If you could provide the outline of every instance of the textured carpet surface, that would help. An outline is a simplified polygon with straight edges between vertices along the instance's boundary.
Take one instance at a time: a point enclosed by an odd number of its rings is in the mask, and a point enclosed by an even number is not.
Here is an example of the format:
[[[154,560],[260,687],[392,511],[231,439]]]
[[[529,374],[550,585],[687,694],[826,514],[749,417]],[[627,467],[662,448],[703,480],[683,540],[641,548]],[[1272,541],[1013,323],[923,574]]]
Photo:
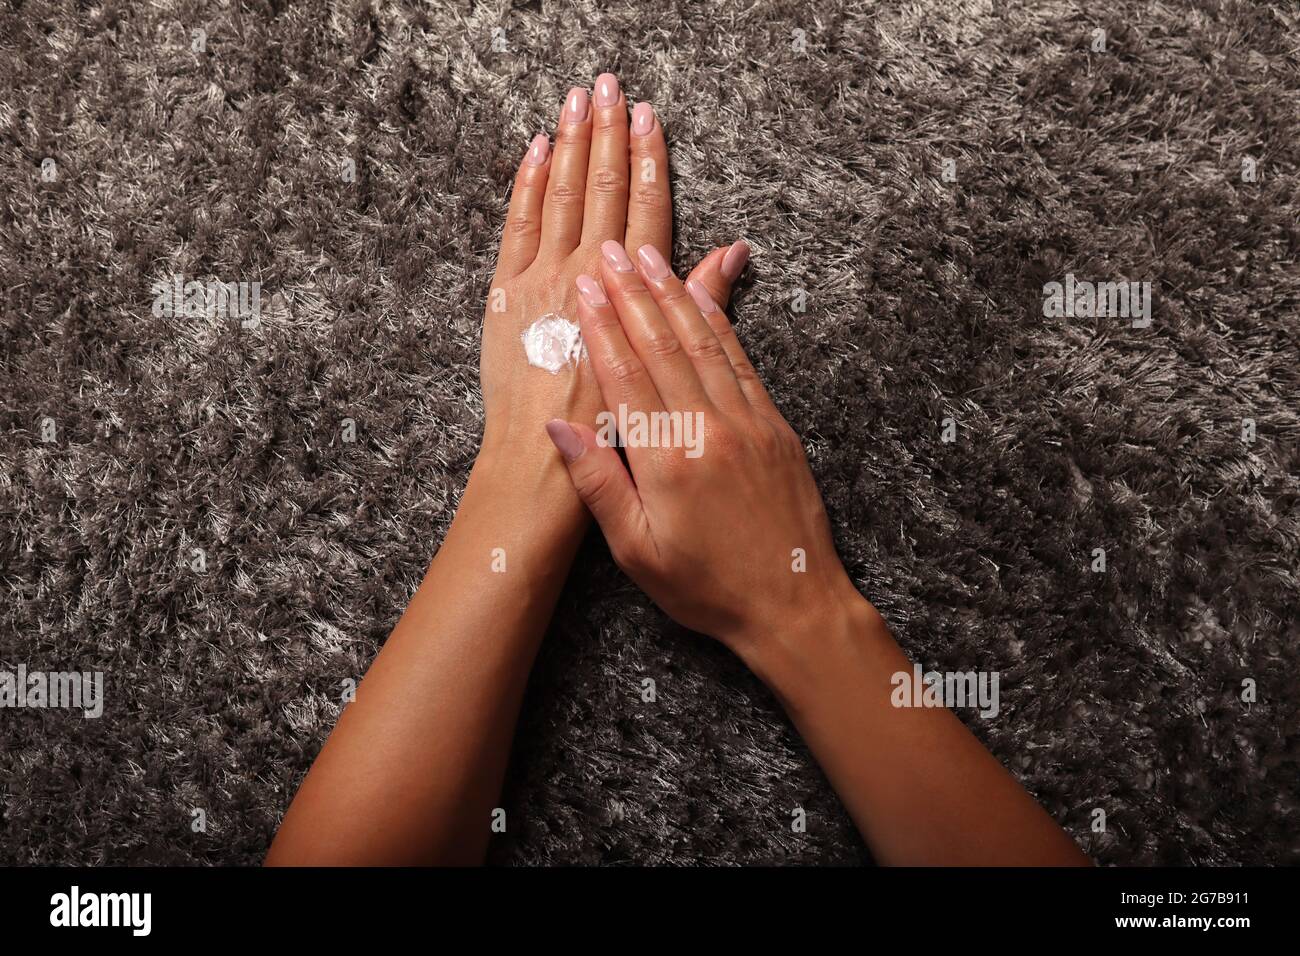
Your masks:
[[[654,102],[671,137],[679,267],[742,235],[756,251],[733,308],[742,340],[810,453],[849,572],[926,668],[1000,672],[1000,714],[961,716],[1098,861],[1117,864],[1300,862],[1300,589],[1300,187],[1300,18],[1293,3],[1109,0],[1064,2],[738,3],[57,3],[11,0],[0,11],[0,330],[0,669],[103,670],[107,699],[101,720],[59,710],[0,710],[0,863],[255,863],[289,800],[337,716],[343,681],[360,677],[400,613],[449,522],[478,441],[477,334],[512,171],[533,132],[552,129],[565,89],[613,69],[631,98]],[[594,535],[582,551],[531,679],[504,799],[511,827],[491,848],[494,863],[844,863],[870,860],[842,808],[769,693],[719,647],[672,625],[619,573]],[[261,323],[154,316],[152,282],[169,276],[263,283]],[[1153,322],[1043,316],[1042,285],[1066,276],[1152,282]],[[791,831],[792,807],[808,810],[807,833]],[[658,701],[641,702],[642,678],[657,680]]]

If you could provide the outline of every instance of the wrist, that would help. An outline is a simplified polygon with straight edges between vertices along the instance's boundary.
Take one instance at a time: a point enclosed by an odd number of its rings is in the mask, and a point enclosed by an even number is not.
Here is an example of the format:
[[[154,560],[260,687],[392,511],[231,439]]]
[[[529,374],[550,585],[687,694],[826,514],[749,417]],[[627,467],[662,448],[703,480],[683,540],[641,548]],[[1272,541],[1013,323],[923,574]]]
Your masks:
[[[492,582],[517,589],[512,601],[549,605],[561,586],[586,529],[588,516],[557,453],[546,457],[526,449],[507,449],[483,442],[457,506],[455,516],[429,571],[448,556],[501,573],[488,576]]]
[[[815,608],[803,614],[793,615],[788,625],[770,629],[761,637],[751,637],[736,643],[733,648],[749,667],[782,701],[789,711],[798,711],[810,704],[836,675],[872,673],[895,665],[901,652],[893,639],[883,618],[871,603],[861,596],[846,578],[847,589],[837,590]]]
[[[504,431],[488,430],[473,465],[466,490],[467,496],[472,488],[480,497],[489,498],[501,509],[512,512],[532,524],[540,524],[543,517],[566,526],[586,528],[587,512],[574,489],[565,463],[539,425],[536,435],[527,438]]]

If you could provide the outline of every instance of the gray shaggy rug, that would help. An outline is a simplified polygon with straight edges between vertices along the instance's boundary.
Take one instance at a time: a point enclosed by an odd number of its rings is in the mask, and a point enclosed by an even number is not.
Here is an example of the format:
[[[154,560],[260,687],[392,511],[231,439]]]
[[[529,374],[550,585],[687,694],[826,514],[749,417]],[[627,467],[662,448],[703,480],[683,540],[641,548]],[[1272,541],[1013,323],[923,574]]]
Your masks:
[[[791,424],[805,437],[848,569],[927,669],[999,671],[1002,703],[997,717],[961,716],[1100,863],[1299,863],[1300,485],[1300,187],[1300,18],[1293,4],[1212,0],[648,3],[395,3],[361,0],[64,3],[10,0],[0,12],[0,280],[4,286],[0,380],[0,669],[103,671],[106,700],[101,720],[62,710],[0,709],[0,862],[255,864],[338,712],[343,680],[360,677],[397,618],[447,527],[477,444],[477,335],[512,172],[532,133],[551,128],[567,87],[613,69],[630,96],[654,102],[669,133],[675,177],[678,267],[742,235],[756,252],[733,306],[741,336]],[[618,571],[594,533],[574,569],[532,678],[504,798],[512,828],[491,847],[493,863],[856,863],[871,857],[771,695],[722,649],[671,624]],[[171,276],[262,283],[261,322],[153,315],[153,282]],[[1066,277],[1152,282],[1153,320],[1044,316],[1043,285]],[[640,701],[645,676],[657,680],[658,702]],[[807,833],[792,832],[793,807],[808,811]]]

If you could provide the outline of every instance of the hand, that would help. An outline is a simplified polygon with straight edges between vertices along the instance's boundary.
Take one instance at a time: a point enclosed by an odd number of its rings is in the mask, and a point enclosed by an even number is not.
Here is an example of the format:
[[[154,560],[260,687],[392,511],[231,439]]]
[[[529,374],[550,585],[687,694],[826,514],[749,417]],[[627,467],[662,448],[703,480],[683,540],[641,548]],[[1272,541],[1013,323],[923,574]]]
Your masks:
[[[545,427],[566,460],[576,490],[602,528],[616,562],[678,623],[722,640],[742,655],[774,629],[807,626],[826,614],[862,602],[835,553],[827,517],[799,439],[774,406],[715,299],[699,281],[679,282],[653,244],[643,244],[632,257],[618,242],[606,242],[600,267],[601,286],[578,278],[582,294],[577,314],[606,410],[626,409],[628,473],[615,449],[597,440],[597,433],[583,422],[552,421]],[[638,446],[634,415],[677,414],[681,423],[679,448]],[[684,425],[696,422],[703,432],[692,436]]]
[[[498,261],[485,309],[480,378],[486,414],[485,445],[513,449],[535,445],[543,422],[557,416],[591,422],[601,403],[588,361],[552,373],[527,364],[521,338],[522,331],[546,313],[556,313],[572,321],[576,319],[576,276],[596,269],[601,242],[613,240],[637,246],[649,244],[669,256],[672,242],[672,208],[664,132],[650,103],[637,103],[629,126],[626,100],[614,75],[602,74],[596,81],[594,99],[581,86],[570,90],[561,112],[553,151],[545,134],[535,137],[518,169]],[[726,249],[718,249],[702,263],[695,274],[725,299],[745,257],[732,255],[729,276],[722,273]]]

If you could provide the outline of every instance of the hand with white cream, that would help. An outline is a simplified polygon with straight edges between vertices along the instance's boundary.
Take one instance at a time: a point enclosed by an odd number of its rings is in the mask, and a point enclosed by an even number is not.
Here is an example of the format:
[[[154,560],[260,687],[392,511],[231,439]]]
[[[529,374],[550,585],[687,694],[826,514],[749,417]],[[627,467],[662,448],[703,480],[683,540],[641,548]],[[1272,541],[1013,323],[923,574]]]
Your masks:
[[[543,423],[557,416],[591,423],[601,405],[588,360],[563,324],[576,318],[576,277],[596,267],[601,243],[611,239],[672,249],[672,211],[664,133],[649,103],[639,103],[630,115],[615,77],[605,73],[596,82],[594,102],[581,87],[569,91],[552,151],[545,134],[535,138],[519,168],[484,317],[481,378],[486,417],[484,439],[449,529],[416,593],[349,703],[290,806],[266,861],[272,864],[449,864],[481,862],[491,836],[514,725],[533,660],[589,518],[543,432]],[[692,275],[723,303],[748,256],[748,246],[741,241],[711,251]],[[553,321],[526,339],[525,331],[550,313]]]
[[[596,268],[603,241],[652,246],[665,256],[671,256],[673,214],[665,133],[651,104],[641,101],[631,110],[615,76],[607,73],[597,78],[593,94],[578,86],[567,94],[556,129],[554,147],[545,133],[535,136],[517,170],[496,269],[485,304],[481,360],[481,383],[486,417],[484,446],[495,454],[533,457],[541,424],[555,417],[591,422],[600,407],[599,391],[576,338],[577,277]],[[710,254],[695,275],[724,297],[749,257],[745,243],[736,243]]]

